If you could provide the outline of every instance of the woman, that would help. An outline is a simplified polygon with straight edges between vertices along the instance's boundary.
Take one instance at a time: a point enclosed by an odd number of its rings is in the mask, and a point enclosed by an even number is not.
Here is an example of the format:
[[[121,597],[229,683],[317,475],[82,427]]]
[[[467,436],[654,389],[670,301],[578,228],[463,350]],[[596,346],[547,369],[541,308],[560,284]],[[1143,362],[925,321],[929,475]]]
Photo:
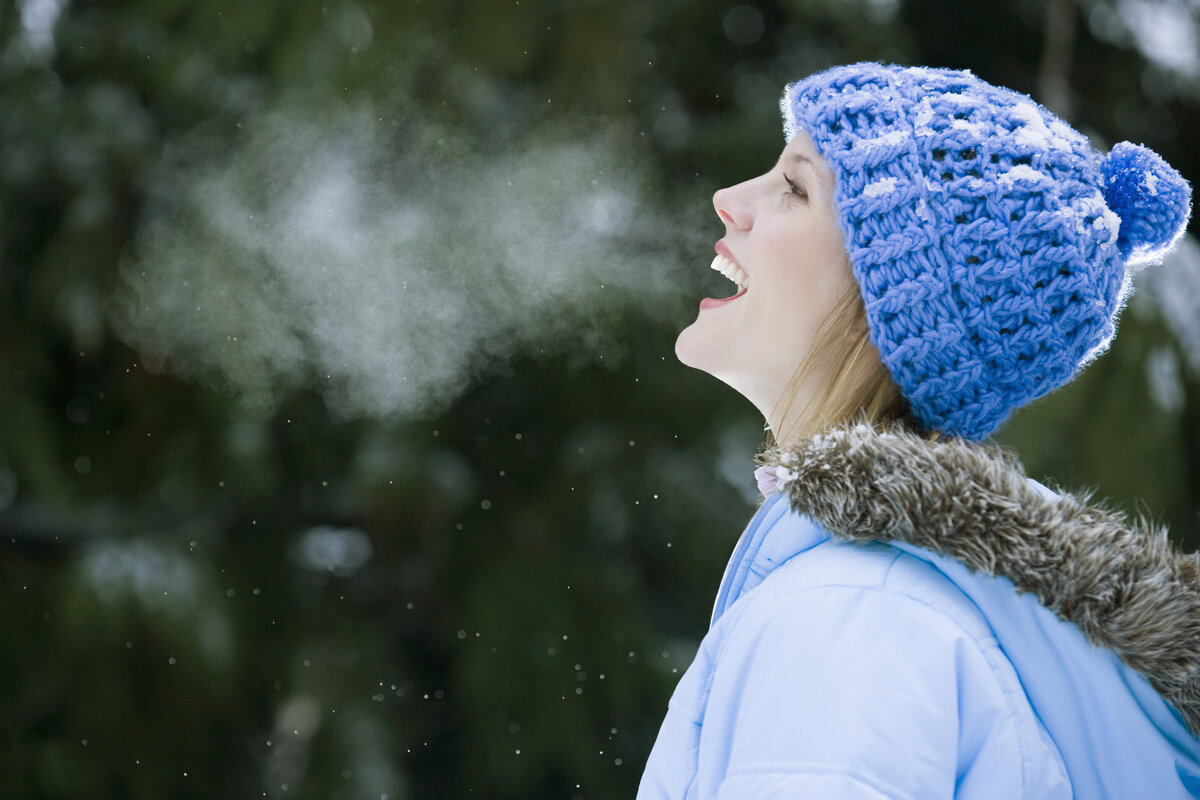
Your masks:
[[[984,83],[967,72],[860,64],[828,70],[789,87],[782,101],[787,145],[771,172],[715,194],[714,204],[726,230],[713,265],[739,285],[732,298],[703,301],[697,320],[677,339],[678,358],[729,383],[765,414],[775,442],[758,474],[766,499],[739,542],[717,596],[711,627],[675,692],[640,786],[641,798],[1097,798],[1200,797],[1200,560],[1173,552],[1162,533],[1139,528],[1072,495],[1057,495],[1024,477],[1014,459],[979,443],[1015,409],[1065,383],[1109,343],[1135,267],[1161,257],[1181,235],[1190,212],[1190,186],[1148,149],[1122,142],[1103,158],[1075,131],[1024,95]]]

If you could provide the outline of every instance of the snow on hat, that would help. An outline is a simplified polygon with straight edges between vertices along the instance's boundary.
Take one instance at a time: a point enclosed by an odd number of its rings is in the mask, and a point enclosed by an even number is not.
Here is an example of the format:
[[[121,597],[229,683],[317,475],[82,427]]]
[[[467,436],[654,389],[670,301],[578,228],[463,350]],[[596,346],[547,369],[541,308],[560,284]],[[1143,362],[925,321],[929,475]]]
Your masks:
[[[1103,159],[1078,132],[1025,95],[984,82],[969,72],[863,63],[830,69],[789,86],[781,101],[786,138],[804,130],[836,175],[835,200],[852,266],[864,301],[872,340],[916,417],[929,429],[979,440],[994,431],[1015,409],[1066,383],[1113,339],[1115,318],[1129,291],[1129,268],[1161,258],[1181,236],[1190,214],[1190,185],[1150,149],[1122,141]]]

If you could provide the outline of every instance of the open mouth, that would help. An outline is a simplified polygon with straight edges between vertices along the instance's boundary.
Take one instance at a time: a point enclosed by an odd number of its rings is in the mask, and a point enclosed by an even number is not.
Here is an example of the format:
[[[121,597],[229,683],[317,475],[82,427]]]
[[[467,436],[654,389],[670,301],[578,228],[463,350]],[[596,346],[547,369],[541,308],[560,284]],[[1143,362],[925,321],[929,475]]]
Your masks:
[[[745,271],[731,259],[722,254],[718,253],[711,264],[711,268],[719,272],[736,284],[739,289],[732,295],[723,299],[705,298],[700,304],[701,309],[717,307],[741,297],[748,290],[749,278]]]

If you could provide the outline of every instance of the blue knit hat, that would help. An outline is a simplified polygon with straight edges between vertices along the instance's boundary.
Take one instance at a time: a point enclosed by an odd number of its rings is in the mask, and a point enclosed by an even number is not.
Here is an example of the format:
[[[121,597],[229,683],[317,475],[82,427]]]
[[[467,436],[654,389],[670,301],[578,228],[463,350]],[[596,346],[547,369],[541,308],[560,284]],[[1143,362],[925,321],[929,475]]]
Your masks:
[[[1067,382],[1112,340],[1115,319],[1129,291],[1129,268],[1161,258],[1182,234],[1190,213],[1191,186],[1154,152],[1122,141],[1103,159],[1080,134],[1025,95],[990,85],[967,72],[863,63],[830,69],[787,87],[781,103],[787,140],[804,130],[836,175],[835,199],[852,267],[864,300],[872,340],[917,419],[929,429],[978,440],[993,432],[1014,410]]]

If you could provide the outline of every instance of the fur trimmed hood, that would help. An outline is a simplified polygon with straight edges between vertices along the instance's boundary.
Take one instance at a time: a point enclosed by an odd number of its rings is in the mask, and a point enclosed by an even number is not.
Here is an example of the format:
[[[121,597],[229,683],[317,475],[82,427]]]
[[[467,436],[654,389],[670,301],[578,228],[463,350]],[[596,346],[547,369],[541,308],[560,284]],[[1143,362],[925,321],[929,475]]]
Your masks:
[[[1109,649],[1145,677],[1158,693],[1181,713],[1193,735],[1200,737],[1200,553],[1181,554],[1169,541],[1165,531],[1091,504],[1087,496],[1064,494],[1050,498],[1029,482],[1015,456],[998,448],[956,439],[930,441],[899,428],[880,432],[865,424],[830,431],[765,456],[793,509],[816,520],[834,536],[849,541],[902,541],[945,555],[980,573],[1009,578],[1020,592],[1030,593],[1061,619],[1073,623],[1093,645]]]

